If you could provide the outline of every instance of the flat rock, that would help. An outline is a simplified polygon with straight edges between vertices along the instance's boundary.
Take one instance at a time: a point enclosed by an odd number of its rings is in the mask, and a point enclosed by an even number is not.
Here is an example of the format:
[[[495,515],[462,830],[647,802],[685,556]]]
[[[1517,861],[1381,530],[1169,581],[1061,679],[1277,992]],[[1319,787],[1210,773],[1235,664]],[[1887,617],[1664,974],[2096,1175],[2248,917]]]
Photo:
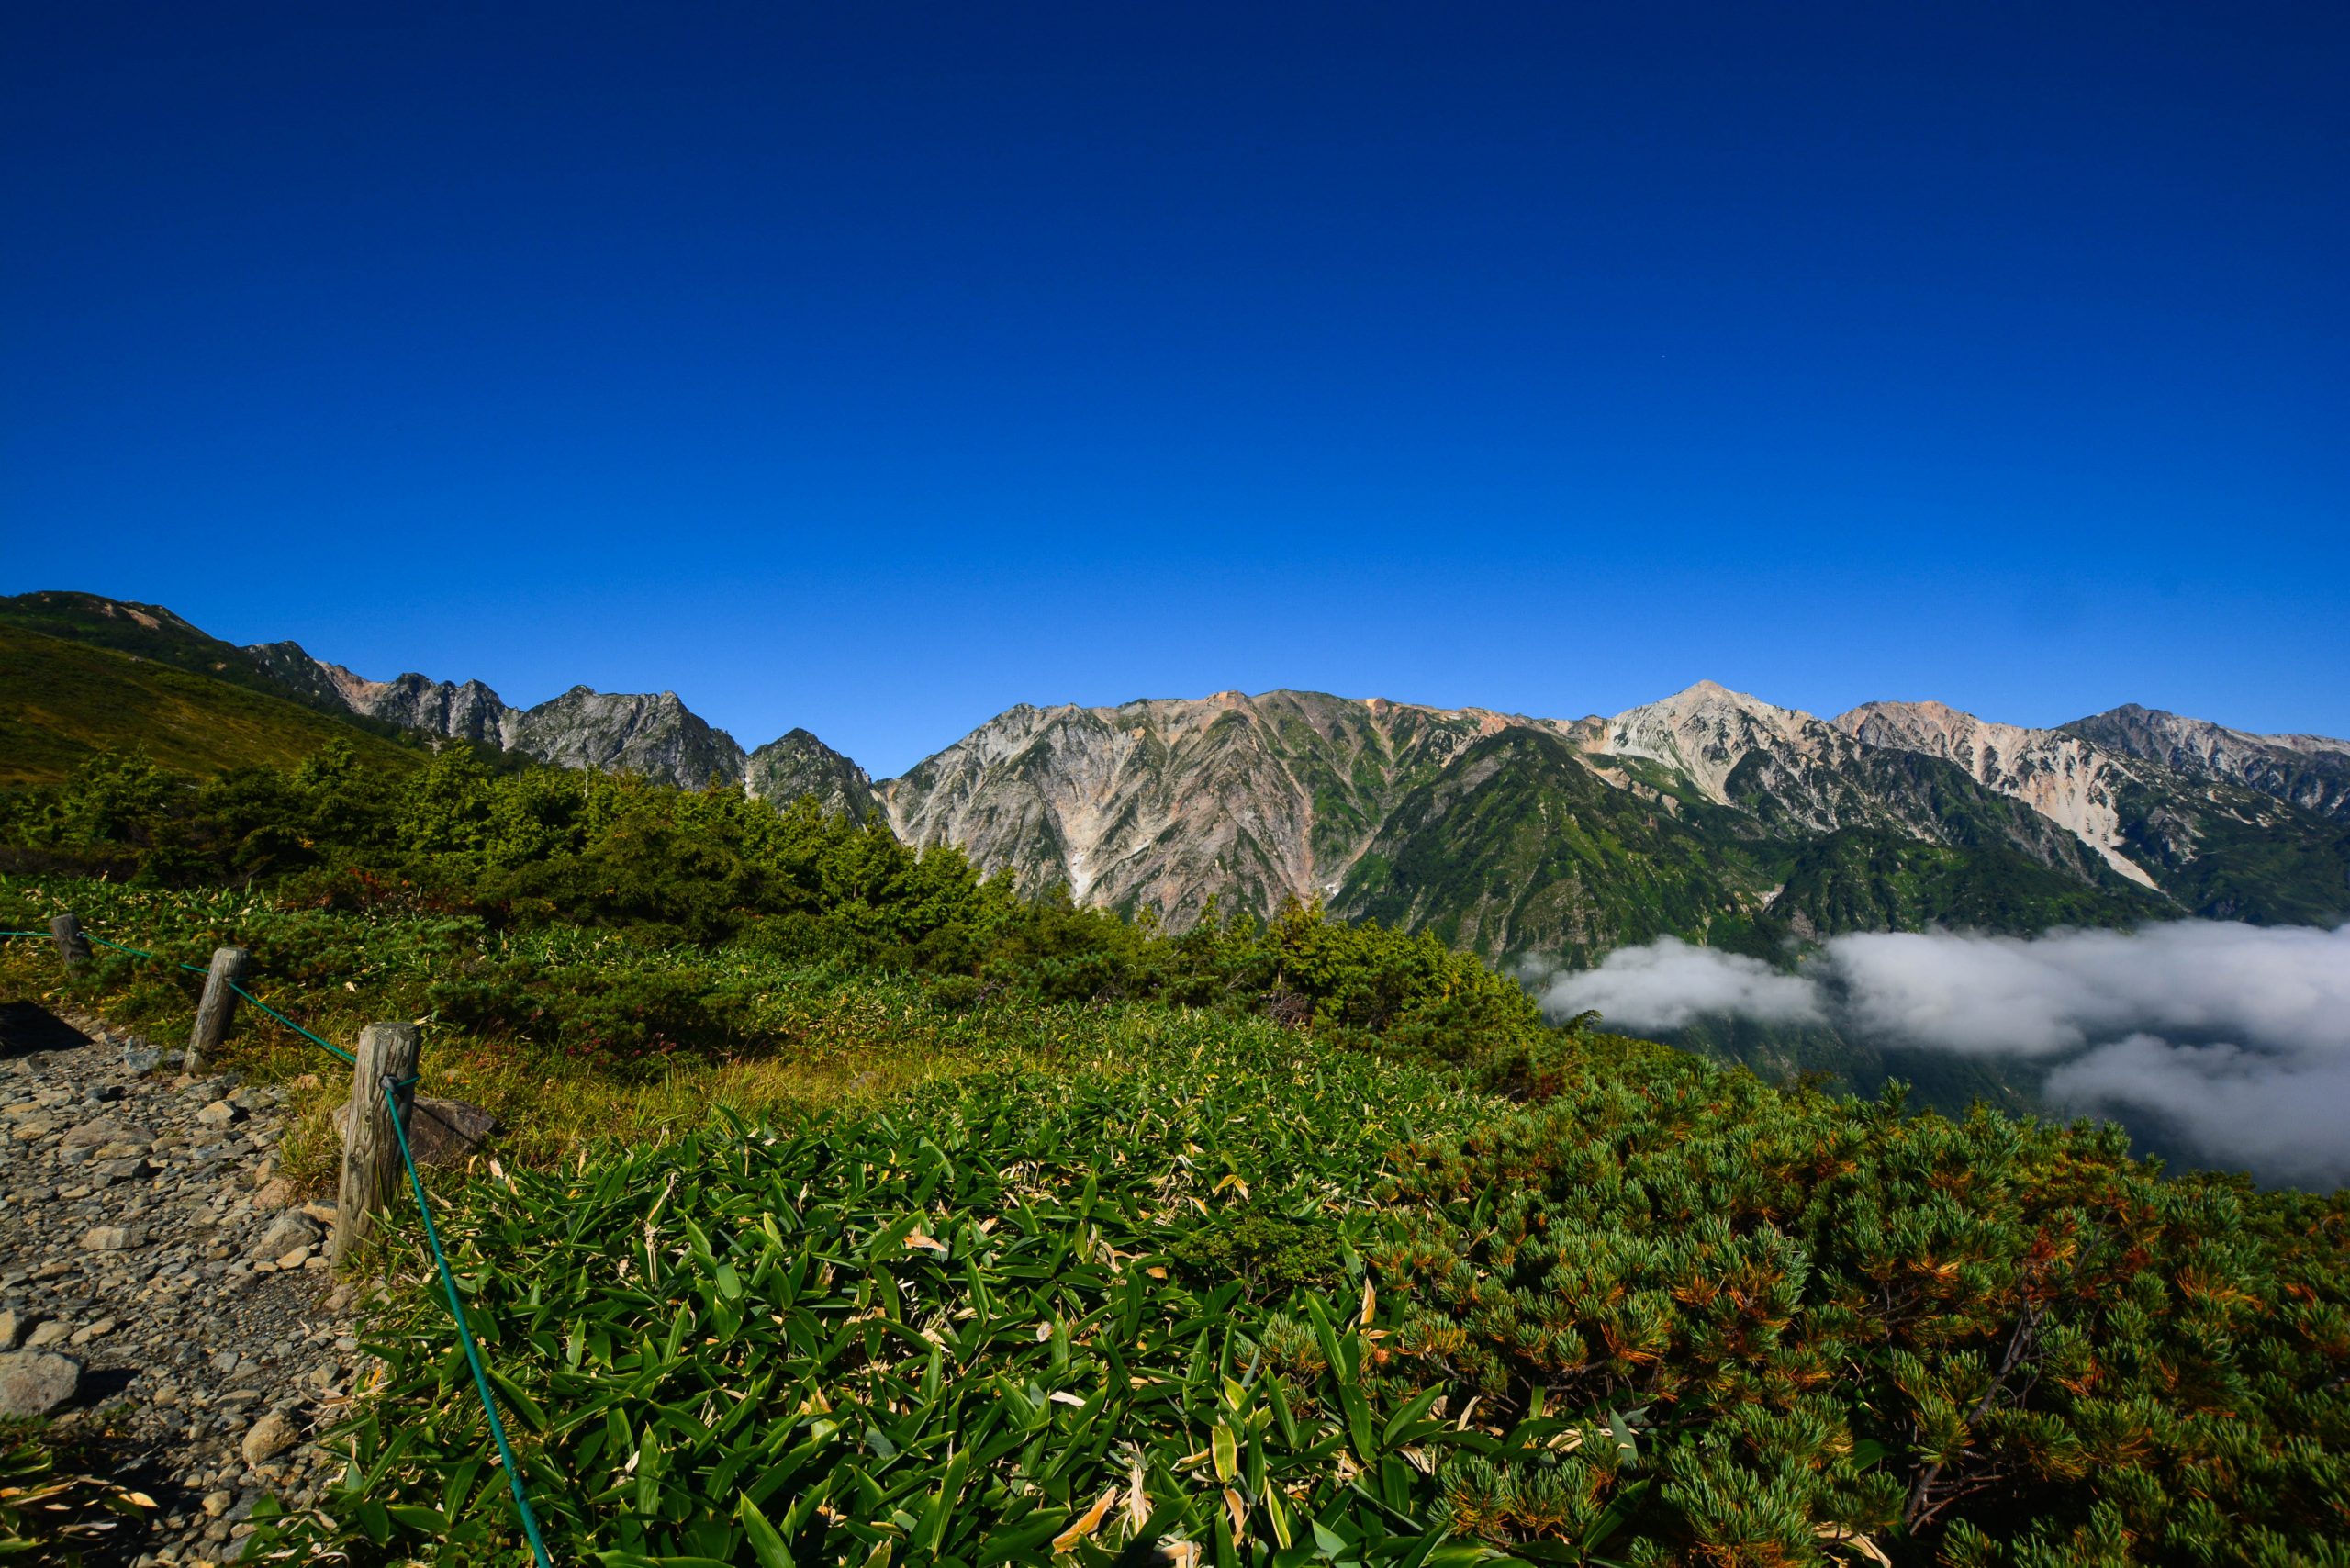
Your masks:
[[[83,1249],[95,1252],[108,1252],[125,1250],[140,1244],[144,1238],[137,1229],[119,1226],[103,1226],[91,1228],[83,1238],[81,1243]]]
[[[281,1414],[273,1412],[263,1417],[248,1430],[240,1446],[240,1453],[248,1465],[257,1465],[283,1451],[296,1441],[298,1435],[292,1422]]]
[[[62,1147],[95,1148],[103,1146],[135,1142],[143,1147],[151,1140],[146,1133],[112,1116],[101,1116],[69,1128],[60,1140]]]
[[[224,1100],[217,1100],[206,1105],[196,1113],[195,1119],[201,1125],[217,1127],[225,1126],[237,1120],[242,1113]]]
[[[300,1248],[315,1246],[323,1237],[319,1226],[300,1212],[288,1212],[281,1215],[248,1250],[248,1257],[255,1260],[275,1260]]]
[[[416,1160],[422,1165],[455,1165],[477,1151],[497,1126],[496,1119],[487,1110],[460,1100],[419,1095],[413,1103],[408,1130],[408,1142]],[[348,1142],[350,1109],[347,1101],[334,1112],[339,1142]]]
[[[60,1320],[51,1319],[36,1325],[26,1338],[25,1349],[36,1350],[68,1340],[73,1331],[71,1325]]]
[[[31,1417],[46,1416],[71,1399],[78,1387],[81,1367],[70,1358],[42,1350],[24,1350],[0,1354],[0,1416]]]

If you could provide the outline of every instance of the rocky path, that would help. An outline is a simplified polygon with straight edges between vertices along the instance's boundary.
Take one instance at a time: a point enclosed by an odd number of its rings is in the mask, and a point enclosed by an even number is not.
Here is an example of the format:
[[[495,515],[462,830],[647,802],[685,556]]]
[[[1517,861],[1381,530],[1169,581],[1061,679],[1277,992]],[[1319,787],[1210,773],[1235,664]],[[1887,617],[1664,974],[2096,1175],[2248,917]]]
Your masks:
[[[263,1495],[307,1504],[336,1471],[314,1437],[333,1419],[360,1366],[348,1288],[336,1288],[320,1252],[330,1209],[297,1205],[272,1169],[285,1119],[280,1090],[241,1085],[232,1075],[189,1079],[171,1056],[96,1023],[16,1004],[0,1010],[0,1410],[104,1431],[116,1480],[148,1493],[158,1504],[143,1527],[128,1522],[94,1562],[141,1565],[233,1561],[252,1528],[244,1518]]]

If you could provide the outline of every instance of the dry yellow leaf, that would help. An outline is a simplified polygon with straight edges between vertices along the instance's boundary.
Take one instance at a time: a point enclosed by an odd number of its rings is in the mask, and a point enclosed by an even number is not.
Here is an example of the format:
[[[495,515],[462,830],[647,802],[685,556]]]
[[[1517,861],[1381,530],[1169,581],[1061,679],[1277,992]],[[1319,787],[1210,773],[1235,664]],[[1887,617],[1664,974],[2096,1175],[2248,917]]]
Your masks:
[[[1104,1493],[1092,1507],[1052,1540],[1053,1550],[1057,1554],[1069,1552],[1096,1530],[1118,1496],[1118,1488],[1113,1485]]]
[[[1130,1534],[1138,1535],[1147,1522],[1149,1514],[1146,1487],[1147,1478],[1145,1462],[1140,1447],[1130,1449],[1128,1485],[1125,1505]]]

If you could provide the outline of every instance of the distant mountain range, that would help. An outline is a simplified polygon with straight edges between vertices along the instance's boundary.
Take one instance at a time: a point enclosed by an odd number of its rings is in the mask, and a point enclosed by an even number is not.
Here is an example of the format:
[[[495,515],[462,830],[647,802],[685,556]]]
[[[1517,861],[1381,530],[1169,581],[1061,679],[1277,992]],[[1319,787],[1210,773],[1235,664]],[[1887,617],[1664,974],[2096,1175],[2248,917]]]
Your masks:
[[[613,696],[581,687],[522,710],[476,680],[367,679],[285,642],[240,649],[160,608],[55,591],[0,599],[0,626],[37,686],[40,645],[69,643],[172,666],[386,734],[467,743],[565,766],[627,770],[688,788],[733,783],[778,803],[812,793],[830,810],[878,813],[910,843],[954,846],[1033,892],[1060,884],[1077,900],[1187,923],[1209,904],[1261,913],[1293,897],[1420,929],[1498,958],[1528,956],[1572,963],[1664,933],[1761,952],[1793,937],[1946,924],[2019,931],[2194,914],[2266,922],[2320,922],[2350,913],[2350,742],[2307,735],[2260,735],[2132,705],[2050,730],[1998,724],[1931,702],[1871,702],[1828,722],[1707,682],[1615,716],[1560,720],[1287,691],[1007,711],[896,779],[879,781],[802,729],[748,751],[668,694]],[[75,743],[19,691],[15,711],[0,705],[0,738],[22,733],[62,757]]]

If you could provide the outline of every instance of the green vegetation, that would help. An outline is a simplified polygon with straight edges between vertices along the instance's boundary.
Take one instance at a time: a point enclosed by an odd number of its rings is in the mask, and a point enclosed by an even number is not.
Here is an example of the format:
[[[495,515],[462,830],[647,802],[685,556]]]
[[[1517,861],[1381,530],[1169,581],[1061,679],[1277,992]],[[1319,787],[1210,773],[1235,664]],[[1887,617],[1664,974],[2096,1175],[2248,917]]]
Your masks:
[[[309,666],[299,683],[288,680],[262,654],[207,634],[163,606],[119,601],[81,591],[40,591],[0,598],[0,627],[117,651],[143,663],[162,665],[253,692],[341,711],[326,690],[324,675]]]
[[[2234,811],[2213,809],[2195,814],[2188,832],[2153,790],[2132,789],[2121,797],[2128,851],[2160,875],[2181,901],[2212,918],[2245,920],[2256,924],[2325,924],[2339,920],[2350,907],[2350,826],[2287,803],[2257,798],[2238,801]]]
[[[102,1551],[122,1522],[155,1506],[153,1499],[92,1473],[102,1463],[103,1428],[88,1428],[63,1437],[42,1420],[0,1417],[0,1558],[76,1568],[87,1551]]]
[[[1177,936],[980,879],[964,861],[814,811],[443,756],[395,784],[336,752],[193,784],[118,758],[9,800],[0,840],[44,867],[0,880],[0,924],[37,926],[56,908],[179,960],[230,938],[254,950],[260,993],[336,1038],[376,1016],[426,1019],[425,1092],[457,1092],[501,1114],[500,1170],[437,1179],[438,1216],[557,1560],[608,1562],[1140,1562],[1153,1536],[1221,1563],[1583,1562],[2331,1563],[2350,1531],[2350,1197],[2257,1192],[2239,1178],[2165,1177],[2109,1130],[1928,1114],[1763,1082],[1646,1042],[1543,1024],[1519,987],[1435,940],[1292,910],[1270,922],[1211,919]],[[263,1546],[331,1547],[358,1562],[517,1561],[517,1522],[418,1238],[396,1234],[381,1260],[404,1284],[368,1328],[385,1370],[342,1434],[352,1464],[322,1514],[273,1523]],[[65,976],[37,944],[0,947],[0,986],[183,1029],[196,977],[114,954]],[[249,1011],[229,1046],[247,1071],[321,1076],[302,1092],[291,1170],[324,1179],[334,1066]]]
[[[1772,882],[1765,864],[1743,843],[1734,814],[1705,802],[1685,805],[1617,789],[1603,781],[1555,736],[1512,729],[1473,743],[1454,767],[1408,791],[1392,814],[1375,852],[1355,866],[1339,901],[1375,920],[1429,928],[1451,943],[1488,952],[1539,952],[1568,962],[1589,962],[1614,947],[1669,933],[1701,940],[1720,911],[1759,904]]]
[[[370,767],[393,772],[428,755],[417,741],[389,737],[276,695],[101,646],[53,636],[0,620],[0,786],[62,781],[78,765],[113,751],[140,747],[160,766],[189,774],[207,774],[240,766],[292,764],[339,739]]]
[[[1852,828],[1840,831],[1796,848],[1783,875],[1781,894],[1771,905],[1778,923],[1792,922],[1798,913],[1814,931],[1920,930],[1936,924],[2016,935],[2034,934],[2057,925],[2088,925],[2173,917],[2179,913],[2156,894],[2108,879],[2105,885],[2090,885],[2004,847],[1961,848],[1926,843],[1888,830]]]

